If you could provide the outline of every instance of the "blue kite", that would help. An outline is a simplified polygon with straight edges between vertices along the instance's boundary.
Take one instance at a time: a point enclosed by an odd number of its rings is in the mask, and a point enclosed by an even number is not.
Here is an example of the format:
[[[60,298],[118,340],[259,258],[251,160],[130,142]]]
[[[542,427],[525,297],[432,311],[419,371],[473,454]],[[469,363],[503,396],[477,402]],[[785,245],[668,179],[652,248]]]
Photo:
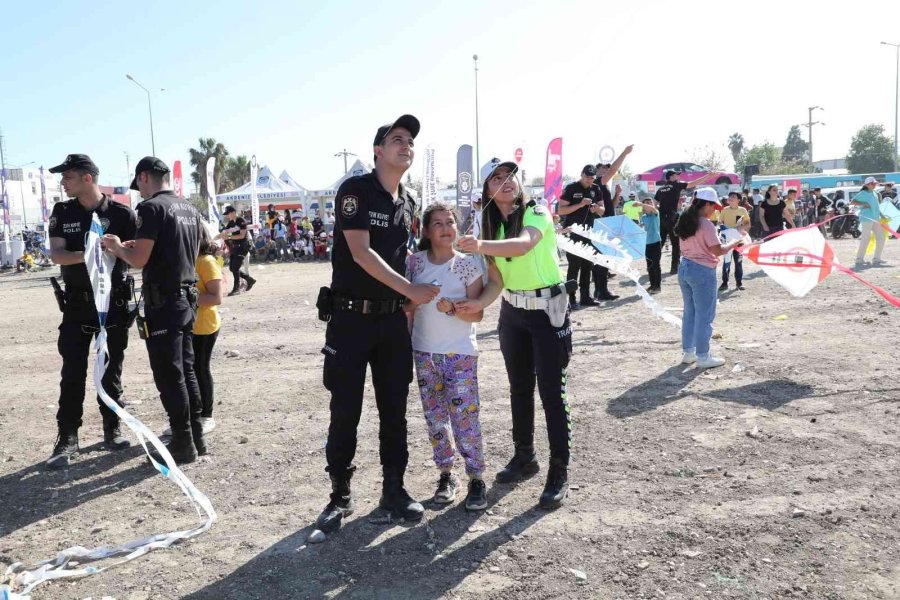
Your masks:
[[[636,260],[645,258],[646,237],[646,231],[629,218],[623,215],[595,219],[593,228],[595,232],[603,232],[609,238],[618,240],[618,246],[613,246],[592,240],[595,247],[602,254],[613,257]]]

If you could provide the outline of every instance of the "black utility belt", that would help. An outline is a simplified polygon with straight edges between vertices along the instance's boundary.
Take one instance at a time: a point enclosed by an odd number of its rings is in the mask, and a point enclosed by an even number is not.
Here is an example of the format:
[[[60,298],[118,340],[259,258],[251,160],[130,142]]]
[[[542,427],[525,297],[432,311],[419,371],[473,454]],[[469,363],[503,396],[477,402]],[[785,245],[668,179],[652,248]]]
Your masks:
[[[152,284],[144,284],[141,289],[145,305],[149,308],[155,308],[164,305],[168,301],[180,298],[187,298],[192,305],[196,303],[199,293],[193,284],[187,284],[174,289],[165,289],[159,286]]]
[[[335,294],[333,297],[333,306],[335,309],[342,310],[364,314],[381,315],[389,315],[399,312],[402,308],[405,302],[405,298],[393,299],[376,299],[376,300],[356,298]]]

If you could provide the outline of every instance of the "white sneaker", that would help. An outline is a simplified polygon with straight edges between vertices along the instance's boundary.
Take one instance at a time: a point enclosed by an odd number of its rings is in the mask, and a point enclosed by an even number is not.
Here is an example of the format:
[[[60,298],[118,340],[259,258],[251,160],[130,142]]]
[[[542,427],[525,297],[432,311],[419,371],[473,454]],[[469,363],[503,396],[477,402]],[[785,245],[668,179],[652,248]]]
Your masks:
[[[697,357],[695,352],[685,352],[682,359],[681,364],[693,364],[697,362]]]
[[[204,436],[216,428],[217,424],[213,417],[201,417],[202,429]]]
[[[697,360],[696,368],[705,369],[719,367],[724,365],[725,361],[723,358],[710,355],[708,357]]]

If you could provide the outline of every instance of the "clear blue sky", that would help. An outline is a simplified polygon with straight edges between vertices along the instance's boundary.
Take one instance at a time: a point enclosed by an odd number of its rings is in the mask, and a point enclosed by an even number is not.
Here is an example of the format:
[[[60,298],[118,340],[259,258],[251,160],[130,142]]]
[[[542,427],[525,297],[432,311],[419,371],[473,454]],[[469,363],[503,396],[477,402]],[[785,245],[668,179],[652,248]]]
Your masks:
[[[497,2],[244,2],[225,0],[218,2],[61,2],[5,4],[0,64],[0,121],[12,165],[33,161],[50,167],[72,152],[88,152],[100,166],[104,183],[126,182],[125,151],[134,163],[151,150],[145,94],[124,76],[128,72],[150,89],[167,88],[153,96],[157,154],[167,162],[187,159],[187,151],[201,135],[223,141],[233,154],[254,154],[277,173],[285,168],[307,188],[326,187],[343,173],[342,161],[332,155],[345,147],[369,162],[374,129],[406,111],[422,119],[419,151],[430,144],[436,149],[438,177],[452,180],[457,146],[475,141],[472,53],[479,54],[481,158],[510,157],[517,146],[523,146],[528,175],[542,174],[545,148],[551,137],[563,136],[565,172],[576,173],[604,145],[637,144],[628,166],[636,172],[661,163],[689,158],[695,148],[712,145],[724,153],[727,135],[739,130],[750,144],[769,140],[781,145],[790,125],[806,121],[808,105],[827,108],[816,116],[828,124],[815,130],[816,158],[844,156],[853,132],[868,122],[882,123],[893,133],[894,52],[881,45],[880,23],[900,23],[900,2],[859,0],[851,12],[820,2],[789,3],[766,0],[739,9],[711,0],[601,4],[573,0]],[[893,25],[887,41],[900,41],[900,29]],[[410,173],[422,176],[421,152]]]

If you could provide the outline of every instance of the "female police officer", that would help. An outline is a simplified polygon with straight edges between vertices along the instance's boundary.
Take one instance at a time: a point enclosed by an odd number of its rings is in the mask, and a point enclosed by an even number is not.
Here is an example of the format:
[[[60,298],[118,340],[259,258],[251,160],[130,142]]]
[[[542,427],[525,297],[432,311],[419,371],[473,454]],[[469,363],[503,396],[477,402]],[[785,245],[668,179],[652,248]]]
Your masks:
[[[371,173],[349,178],[340,187],[336,196],[336,217],[332,258],[333,271],[330,295],[319,300],[320,309],[331,314],[326,333],[323,378],[325,386],[331,393],[330,420],[326,450],[327,467],[332,485],[330,501],[318,518],[317,525],[323,532],[339,528],[343,517],[354,512],[350,489],[367,365],[371,365],[373,386],[380,420],[379,435],[384,481],[380,505],[396,516],[411,520],[421,520],[424,510],[421,504],[412,500],[404,489],[403,478],[408,461],[406,411],[409,387],[412,376],[412,349],[406,318],[402,310],[405,296],[420,305],[433,300],[440,288],[432,285],[413,285],[404,277],[407,243],[415,202],[401,184],[401,179],[412,164],[414,140],[420,129],[419,121],[411,115],[403,115],[395,121],[378,129],[374,140],[375,170]]]
[[[534,450],[534,391],[536,379],[545,414],[551,455],[547,479],[539,504],[544,509],[558,508],[568,492],[567,476],[571,439],[571,423],[566,394],[566,370],[571,352],[571,335],[567,289],[558,264],[554,224],[546,209],[526,200],[524,192],[515,175],[518,168],[515,163],[505,162],[497,165],[486,179],[483,187],[482,240],[467,235],[458,242],[461,251],[486,255],[488,259],[488,284],[478,299],[456,302],[457,312],[478,312],[488,306],[502,293],[503,298],[498,326],[500,345],[509,377],[515,455],[496,478],[499,483],[510,483],[535,474],[539,469]]]

